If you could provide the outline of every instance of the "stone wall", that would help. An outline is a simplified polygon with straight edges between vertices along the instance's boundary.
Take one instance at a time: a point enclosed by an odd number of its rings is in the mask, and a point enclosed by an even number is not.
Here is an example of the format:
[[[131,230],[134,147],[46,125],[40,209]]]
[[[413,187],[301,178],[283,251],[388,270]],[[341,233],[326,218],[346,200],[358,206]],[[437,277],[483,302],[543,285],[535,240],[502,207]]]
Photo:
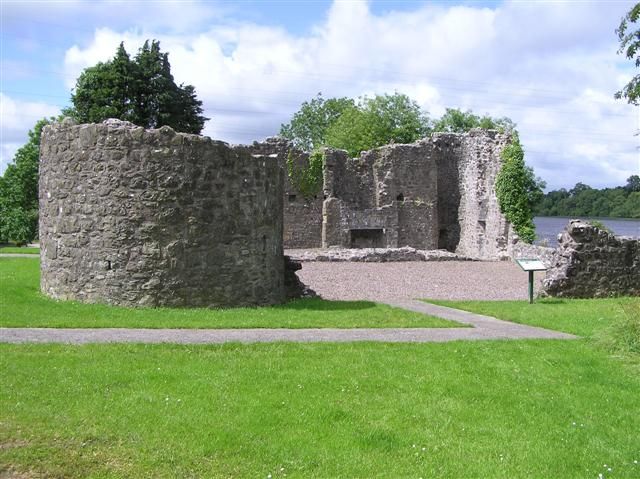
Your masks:
[[[359,158],[349,158],[345,151],[327,149],[325,153],[323,224],[323,247],[398,247],[409,246],[424,250],[445,249],[466,256],[485,259],[501,259],[507,257],[509,224],[500,212],[495,190],[495,180],[501,165],[500,153],[509,140],[508,136],[485,130],[472,130],[466,134],[437,134],[412,144],[397,144],[384,146],[361,154]],[[353,237],[367,232],[378,237],[377,244],[354,244]]]
[[[592,297],[605,297],[623,295],[640,296],[640,239],[617,237],[580,220],[572,220],[559,238],[559,244],[554,255],[552,264],[543,282],[543,294],[552,296],[585,298]]]
[[[555,248],[546,247],[527,243],[522,241],[515,235],[511,235],[509,249],[508,247],[509,256],[514,259],[540,259],[544,265],[549,268],[553,265],[554,261]]]
[[[276,158],[261,155],[253,156],[249,147],[230,147],[225,143],[194,135],[178,134],[168,127],[150,131],[115,119],[100,124],[76,125],[67,120],[44,128],[41,141],[40,191],[41,290],[54,298],[127,305],[166,306],[202,306],[207,307],[272,304],[284,301],[283,221],[283,171]]]
[[[438,248],[450,251],[455,251],[460,241],[460,224],[458,220],[458,211],[460,203],[460,188],[459,159],[463,153],[462,143],[463,139],[462,135],[441,133],[432,135],[433,149],[433,154],[436,161],[438,190],[438,225],[439,231]]]
[[[308,154],[293,147],[288,140],[280,137],[267,138],[264,142],[255,142],[247,147],[251,153],[275,157],[284,171],[284,191],[283,195],[284,233],[283,242],[285,248],[320,248],[322,243],[322,214],[323,202],[322,191],[310,198],[305,197],[291,182],[287,170],[287,159],[290,153],[297,167],[302,168],[308,168]]]
[[[510,139],[508,135],[503,135],[493,131],[475,129],[462,136],[462,150],[458,158],[458,181],[460,198],[457,215],[460,228],[460,237],[455,252],[462,255],[480,258],[501,259],[508,257],[508,238],[510,225],[500,210],[495,190],[496,177],[502,165],[500,155]],[[454,185],[447,189],[455,189]]]
[[[409,145],[390,145],[364,152],[357,158],[349,158],[345,151],[326,149],[325,154],[323,227],[323,247],[395,247],[407,245],[423,249],[437,249],[437,171],[431,155],[431,144],[427,141]]]

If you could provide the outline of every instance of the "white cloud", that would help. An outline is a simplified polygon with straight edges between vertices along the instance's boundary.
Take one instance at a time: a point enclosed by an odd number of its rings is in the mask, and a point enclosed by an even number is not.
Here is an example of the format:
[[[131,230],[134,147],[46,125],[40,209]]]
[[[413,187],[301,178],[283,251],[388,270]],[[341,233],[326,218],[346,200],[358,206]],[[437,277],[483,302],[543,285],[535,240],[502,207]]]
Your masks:
[[[16,150],[26,142],[28,138],[27,133],[35,124],[39,120],[45,117],[56,116],[61,112],[58,106],[37,102],[26,102],[12,98],[0,92],[0,174],[5,170],[7,165],[12,161]]]
[[[296,37],[280,27],[222,18],[217,10],[207,13],[199,3],[182,18],[180,28],[166,30],[167,15],[179,15],[174,4],[152,11],[149,19],[134,31],[110,26],[96,29],[90,41],[68,47],[64,62],[71,88],[81,69],[112,57],[119,42],[124,40],[128,51],[133,54],[146,38],[159,38],[163,51],[169,51],[172,70],[177,81],[193,84],[211,119],[203,133],[232,142],[246,142],[276,133],[303,101],[322,91],[325,97],[399,91],[409,94],[434,116],[441,115],[446,107],[470,108],[479,113],[511,117],[518,125],[529,153],[527,158],[552,187],[570,186],[579,180],[597,186],[619,183],[638,170],[635,130],[638,126],[637,110],[611,97],[628,76],[628,68],[616,54],[616,40],[613,30],[632,2],[607,3],[563,2],[507,2],[494,8],[440,4],[417,5],[413,10],[374,15],[366,2],[335,2],[309,33]]]

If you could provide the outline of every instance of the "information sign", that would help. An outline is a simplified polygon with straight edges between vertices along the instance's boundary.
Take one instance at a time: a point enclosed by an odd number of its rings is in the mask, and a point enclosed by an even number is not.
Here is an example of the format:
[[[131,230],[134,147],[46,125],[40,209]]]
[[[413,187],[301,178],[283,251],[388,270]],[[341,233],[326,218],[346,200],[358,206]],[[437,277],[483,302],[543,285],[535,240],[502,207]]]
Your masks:
[[[515,260],[521,268],[523,270],[528,272],[529,280],[529,304],[533,303],[534,277],[534,271],[544,271],[547,269],[540,259],[532,258],[524,258],[522,259],[517,259]]]

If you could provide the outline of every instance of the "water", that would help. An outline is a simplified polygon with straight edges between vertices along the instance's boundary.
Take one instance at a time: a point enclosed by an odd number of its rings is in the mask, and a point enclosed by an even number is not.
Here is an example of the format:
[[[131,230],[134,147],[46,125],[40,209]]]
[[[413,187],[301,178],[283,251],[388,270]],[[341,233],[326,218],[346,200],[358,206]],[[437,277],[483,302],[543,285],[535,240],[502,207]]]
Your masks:
[[[571,219],[578,219],[567,217],[535,217],[534,221],[536,228],[536,234],[538,238],[535,243],[538,244],[546,239],[548,246],[553,247],[557,246],[557,235],[562,232]],[[612,231],[616,236],[627,236],[640,237],[640,219],[602,218],[590,218],[598,220]],[[579,218],[587,221],[589,218]]]

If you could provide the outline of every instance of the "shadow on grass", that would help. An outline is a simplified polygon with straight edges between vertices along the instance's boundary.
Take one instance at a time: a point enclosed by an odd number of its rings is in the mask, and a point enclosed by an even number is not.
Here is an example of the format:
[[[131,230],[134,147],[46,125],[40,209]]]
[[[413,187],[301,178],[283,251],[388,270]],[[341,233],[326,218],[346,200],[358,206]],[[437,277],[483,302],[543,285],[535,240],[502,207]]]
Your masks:
[[[540,298],[540,299],[536,301],[543,304],[565,304],[567,301],[565,299],[553,298],[545,297],[547,298]]]
[[[333,301],[316,298],[306,298],[293,300],[285,304],[277,306],[273,308],[292,310],[305,310],[328,311],[338,311],[361,310],[376,308],[376,303],[369,301]]]

